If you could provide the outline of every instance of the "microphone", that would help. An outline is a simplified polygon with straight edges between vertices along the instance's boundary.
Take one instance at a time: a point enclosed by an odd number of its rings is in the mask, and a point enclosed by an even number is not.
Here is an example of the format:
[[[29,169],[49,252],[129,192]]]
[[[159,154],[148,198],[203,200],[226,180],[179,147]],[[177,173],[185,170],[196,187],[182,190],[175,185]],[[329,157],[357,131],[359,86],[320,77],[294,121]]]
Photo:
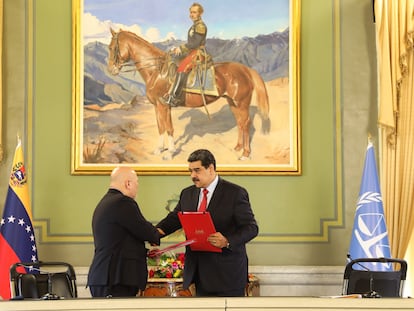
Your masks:
[[[359,262],[355,262],[355,264],[361,267],[366,271],[370,271],[370,269],[363,265]],[[348,258],[349,262],[354,260],[351,256],[349,252],[347,255],[347,260]]]
[[[34,267],[34,265],[27,265],[19,264],[20,267],[24,267],[26,269],[33,270],[42,274],[47,274],[47,280],[48,288],[48,292],[41,297],[41,299],[46,300],[58,300],[63,298],[57,295],[52,292],[53,283],[52,281],[53,273],[52,273],[48,271],[44,270]]]
[[[359,262],[357,262],[353,263],[363,268],[363,270],[369,272],[369,292],[362,294],[362,298],[381,298],[381,295],[373,289],[374,285],[374,281],[372,271],[373,273],[373,271],[364,265]],[[348,260],[350,261],[354,261],[349,252],[347,255]]]

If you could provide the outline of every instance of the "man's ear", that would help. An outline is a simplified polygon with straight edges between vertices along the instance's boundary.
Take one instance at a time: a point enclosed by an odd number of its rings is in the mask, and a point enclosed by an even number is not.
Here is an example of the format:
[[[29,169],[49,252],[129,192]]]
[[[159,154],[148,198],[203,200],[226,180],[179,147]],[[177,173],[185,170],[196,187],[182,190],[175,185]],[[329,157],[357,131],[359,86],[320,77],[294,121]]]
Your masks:
[[[129,189],[130,185],[130,181],[129,180],[125,180],[124,185],[125,188],[128,189]]]

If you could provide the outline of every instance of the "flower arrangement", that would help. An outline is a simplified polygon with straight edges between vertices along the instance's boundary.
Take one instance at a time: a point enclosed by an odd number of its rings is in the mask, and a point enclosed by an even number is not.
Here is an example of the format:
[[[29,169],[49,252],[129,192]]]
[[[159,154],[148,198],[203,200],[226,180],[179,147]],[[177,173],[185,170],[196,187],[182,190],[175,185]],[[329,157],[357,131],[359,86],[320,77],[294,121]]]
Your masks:
[[[185,258],[185,253],[165,253],[160,256],[153,258],[148,257],[147,262],[148,266],[150,266],[148,273],[150,278],[181,278],[183,275],[184,264]]]

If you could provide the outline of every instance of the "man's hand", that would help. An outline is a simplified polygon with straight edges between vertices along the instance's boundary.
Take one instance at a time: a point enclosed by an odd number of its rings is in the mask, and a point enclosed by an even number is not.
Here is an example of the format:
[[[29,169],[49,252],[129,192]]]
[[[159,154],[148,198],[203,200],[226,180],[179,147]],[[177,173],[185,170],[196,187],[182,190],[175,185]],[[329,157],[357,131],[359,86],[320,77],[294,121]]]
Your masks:
[[[157,252],[159,252],[159,249],[158,248],[154,248],[150,250],[147,253],[147,257],[152,258],[157,256]]]
[[[165,232],[161,229],[160,228],[156,228],[161,235],[161,236],[165,236]],[[159,246],[159,244],[154,243],[150,243],[150,244],[152,247],[157,246]]]
[[[171,51],[177,56],[181,55],[182,52],[181,51],[180,47],[176,47]]]
[[[207,241],[211,243],[212,245],[216,247],[221,248],[227,247],[228,243],[228,242],[227,238],[223,236],[220,232],[216,232],[212,234],[207,238]]]

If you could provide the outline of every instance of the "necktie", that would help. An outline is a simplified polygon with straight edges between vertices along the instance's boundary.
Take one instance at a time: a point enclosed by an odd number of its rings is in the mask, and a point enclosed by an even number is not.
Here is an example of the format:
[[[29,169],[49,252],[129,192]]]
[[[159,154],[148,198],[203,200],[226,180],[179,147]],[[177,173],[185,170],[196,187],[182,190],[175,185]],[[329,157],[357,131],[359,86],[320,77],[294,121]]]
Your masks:
[[[207,195],[208,191],[205,187],[203,190],[203,197],[198,211],[203,212],[206,210],[207,206]]]

